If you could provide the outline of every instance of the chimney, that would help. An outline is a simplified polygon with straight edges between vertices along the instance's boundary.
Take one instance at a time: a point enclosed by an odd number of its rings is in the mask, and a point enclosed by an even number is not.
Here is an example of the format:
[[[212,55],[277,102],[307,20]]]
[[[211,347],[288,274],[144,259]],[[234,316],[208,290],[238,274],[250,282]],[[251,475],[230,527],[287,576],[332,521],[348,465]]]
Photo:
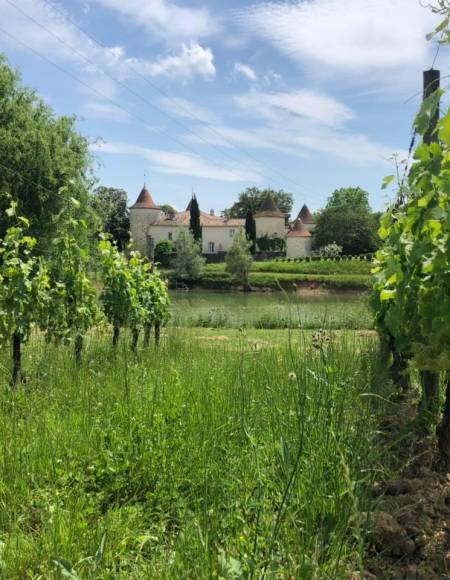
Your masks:
[[[210,216],[214,216],[215,214],[214,213],[214,209],[210,209]]]

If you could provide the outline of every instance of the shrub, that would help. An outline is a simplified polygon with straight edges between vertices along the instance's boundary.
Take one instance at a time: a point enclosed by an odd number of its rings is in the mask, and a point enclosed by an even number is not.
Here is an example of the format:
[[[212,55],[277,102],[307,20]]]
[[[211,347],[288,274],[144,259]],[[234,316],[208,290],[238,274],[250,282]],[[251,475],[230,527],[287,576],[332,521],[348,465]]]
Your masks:
[[[171,264],[172,260],[174,256],[174,245],[172,241],[168,240],[160,240],[155,247],[155,261],[159,263],[161,267],[168,268]]]
[[[175,243],[176,258],[173,261],[174,273],[175,277],[180,280],[197,280],[200,276],[202,268],[205,264],[205,260],[201,255],[201,246],[195,241],[191,232],[186,229],[182,228],[179,233]]]

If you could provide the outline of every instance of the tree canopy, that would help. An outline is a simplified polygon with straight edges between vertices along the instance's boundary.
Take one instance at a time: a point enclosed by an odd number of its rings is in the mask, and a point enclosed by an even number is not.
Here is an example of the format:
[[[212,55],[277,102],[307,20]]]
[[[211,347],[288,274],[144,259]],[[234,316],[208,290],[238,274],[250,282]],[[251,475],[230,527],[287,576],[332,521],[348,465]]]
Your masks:
[[[292,211],[293,205],[293,194],[282,190],[283,189],[276,191],[269,188],[265,189],[260,189],[256,187],[248,187],[245,191],[240,193],[237,201],[229,208],[224,210],[225,217],[230,218],[238,218],[245,219],[249,210],[254,214],[257,212],[264,199],[270,194],[281,211],[288,214]]]
[[[334,191],[328,200],[325,208],[317,214],[316,223],[313,235],[313,249],[319,249],[324,246],[335,243],[342,247],[343,253],[347,255],[354,255],[374,252],[378,246],[377,223],[376,217],[371,211],[367,192],[358,187],[355,188],[342,188]]]
[[[49,236],[57,233],[48,226],[53,217],[61,211],[69,201],[69,192],[62,189],[70,182],[82,207],[87,208],[88,191],[90,186],[90,157],[87,139],[75,131],[75,117],[57,117],[54,113],[33,90],[23,85],[20,75],[9,66],[4,56],[0,55],[0,193],[0,237],[4,237],[7,226],[6,211],[12,201],[16,202],[18,214],[29,220],[29,234],[37,238],[40,244],[45,243]]]
[[[128,199],[127,193],[123,189],[101,186],[95,190],[92,200],[92,206],[100,221],[100,226],[102,231],[109,234],[116,243],[119,250],[123,250],[129,242],[130,236],[130,223],[128,205],[127,207]]]

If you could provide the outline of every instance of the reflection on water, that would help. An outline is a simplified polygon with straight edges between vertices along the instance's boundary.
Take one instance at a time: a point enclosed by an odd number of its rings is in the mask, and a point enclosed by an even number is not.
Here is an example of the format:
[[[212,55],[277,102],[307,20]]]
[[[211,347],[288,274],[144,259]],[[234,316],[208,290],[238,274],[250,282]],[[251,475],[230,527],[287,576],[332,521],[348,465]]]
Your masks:
[[[365,295],[357,292],[307,292],[289,293],[278,292],[268,293],[258,292],[248,293],[193,290],[195,291],[171,291],[173,315],[173,324],[182,326],[237,327],[251,326],[265,328],[291,328],[295,327],[316,328],[320,327],[337,328],[372,328],[372,322]]]

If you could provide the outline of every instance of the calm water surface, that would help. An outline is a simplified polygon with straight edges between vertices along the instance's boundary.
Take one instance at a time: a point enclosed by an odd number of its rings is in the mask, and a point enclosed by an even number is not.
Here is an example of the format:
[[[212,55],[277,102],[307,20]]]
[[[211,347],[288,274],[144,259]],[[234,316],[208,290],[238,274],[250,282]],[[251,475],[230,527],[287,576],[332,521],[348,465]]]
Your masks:
[[[179,290],[171,292],[173,315],[173,324],[183,326],[231,327],[292,328],[298,327],[311,328],[372,328],[372,322],[365,294],[353,292],[342,292],[302,291],[295,293],[274,292],[270,293],[260,292],[247,293],[192,290],[186,291]]]

